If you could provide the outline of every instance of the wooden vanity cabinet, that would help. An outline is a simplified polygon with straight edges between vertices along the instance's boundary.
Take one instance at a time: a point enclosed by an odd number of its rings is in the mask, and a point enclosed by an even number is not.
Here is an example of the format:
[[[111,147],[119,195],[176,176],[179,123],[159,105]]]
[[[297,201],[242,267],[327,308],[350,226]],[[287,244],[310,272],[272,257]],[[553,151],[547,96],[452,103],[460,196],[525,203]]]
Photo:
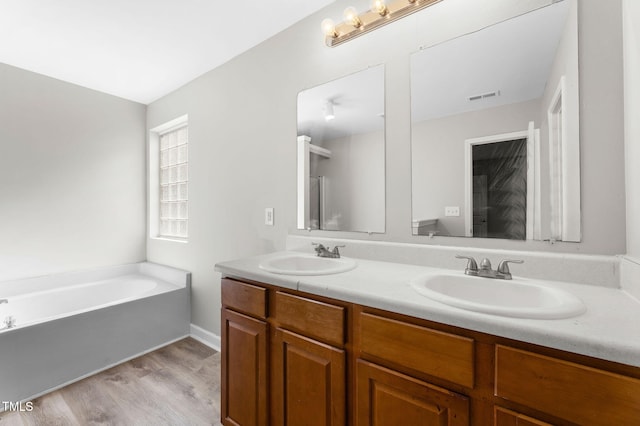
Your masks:
[[[640,425],[640,368],[615,363],[407,316],[258,283],[222,279],[222,422],[226,425],[400,425],[511,426]]]
[[[357,378],[356,387],[356,424],[360,426],[375,425],[412,425],[465,426],[469,424],[469,402],[467,397],[463,396],[396,371],[363,360],[358,358],[356,369]]]
[[[267,306],[266,301],[267,292],[264,288],[228,279],[222,279],[222,342],[221,411],[222,423],[226,425],[260,426],[268,424],[268,325],[266,321]]]
[[[474,387],[474,340],[404,321],[402,317],[394,318],[356,308],[357,363],[356,368],[356,422],[357,426],[372,425],[412,425],[465,426],[470,424],[470,402],[467,396],[431,382],[430,378],[439,377],[444,385],[451,384],[461,389]]]
[[[494,426],[552,426],[552,424],[538,420],[529,416],[524,415],[514,411],[497,406],[495,406],[494,417]]]
[[[347,308],[345,303],[327,303],[271,286],[225,278],[222,281],[222,424],[227,425],[276,425],[341,426],[347,424]]]
[[[346,397],[346,368],[347,356],[344,348],[345,340],[346,309],[340,306],[323,302],[281,291],[275,291],[272,299],[273,313],[272,311],[273,325],[271,339],[272,350],[271,375],[272,385],[271,424],[276,425],[340,426],[347,424]]]
[[[640,379],[562,359],[498,344],[495,348],[495,395],[500,398],[530,407],[576,424],[609,426],[610,425],[640,425]]]

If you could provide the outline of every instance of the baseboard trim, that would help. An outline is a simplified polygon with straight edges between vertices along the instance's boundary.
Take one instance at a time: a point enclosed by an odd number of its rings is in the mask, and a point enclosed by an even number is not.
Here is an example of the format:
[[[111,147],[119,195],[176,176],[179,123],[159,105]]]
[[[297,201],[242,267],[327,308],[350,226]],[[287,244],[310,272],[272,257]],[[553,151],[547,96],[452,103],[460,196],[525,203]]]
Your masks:
[[[200,342],[208,346],[217,351],[221,351],[221,340],[220,336],[219,336],[191,323],[190,328],[191,337]]]

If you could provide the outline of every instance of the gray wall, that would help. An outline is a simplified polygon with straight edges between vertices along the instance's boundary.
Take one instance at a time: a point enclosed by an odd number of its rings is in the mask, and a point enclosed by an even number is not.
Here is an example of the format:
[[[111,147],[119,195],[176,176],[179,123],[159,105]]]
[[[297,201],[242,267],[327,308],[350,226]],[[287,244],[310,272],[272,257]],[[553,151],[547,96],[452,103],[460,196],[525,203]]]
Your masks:
[[[627,254],[640,263],[640,166],[640,120],[637,119],[640,115],[640,3],[636,0],[624,0],[624,53],[625,115],[626,164],[627,204]]]
[[[384,162],[385,152],[383,131],[371,132],[373,133],[358,134],[336,139],[322,141],[322,146],[332,152],[331,158],[327,159],[312,155],[311,162],[312,176],[325,176],[325,194],[326,204],[325,213],[330,226],[323,229],[339,229],[363,232],[384,232],[385,224],[384,212],[385,206],[385,183]]]
[[[417,220],[438,218],[438,230],[439,234],[465,236],[465,140],[474,138],[528,130],[528,123],[533,120],[536,126],[540,126],[540,99],[427,120],[412,124],[412,143],[411,147],[412,165],[412,217]],[[460,217],[444,217],[445,206],[458,206],[460,210]]]
[[[145,106],[0,63],[0,279],[39,275],[56,272],[141,261],[145,259]]]
[[[298,92],[373,65],[386,64],[386,233],[374,235],[315,231],[316,235],[434,244],[608,254],[625,253],[625,216],[622,61],[621,1],[580,0],[580,27],[582,178],[583,241],[579,243],[557,243],[474,240],[459,238],[428,238],[411,236],[410,82],[409,77],[409,55],[423,46],[432,45],[546,4],[548,0],[495,0],[489,3],[472,0],[447,0],[418,13],[335,48],[324,47],[318,25],[325,16],[338,19],[349,1],[339,0],[330,6],[227,63],[209,72],[173,93],[149,105],[147,127],[151,128],[188,112],[190,121],[190,238],[187,244],[147,239],[148,259],[193,271],[193,323],[219,334],[219,276],[212,269],[216,262],[284,248],[287,233],[307,234],[296,229],[296,101]],[[275,207],[275,227],[263,225],[264,207]]]

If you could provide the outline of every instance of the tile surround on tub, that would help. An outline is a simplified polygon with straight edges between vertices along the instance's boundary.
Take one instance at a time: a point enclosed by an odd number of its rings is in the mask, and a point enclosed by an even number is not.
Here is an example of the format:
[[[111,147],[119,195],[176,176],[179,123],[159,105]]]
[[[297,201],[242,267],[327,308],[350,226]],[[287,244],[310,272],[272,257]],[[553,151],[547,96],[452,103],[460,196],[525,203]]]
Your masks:
[[[485,257],[490,259],[495,269],[501,259],[522,259],[526,263],[510,265],[511,271],[515,277],[520,276],[530,278],[577,283],[613,288],[620,288],[620,258],[615,256],[591,255],[505,250],[443,246],[358,240],[311,237],[295,235],[287,235],[286,250],[312,252],[311,242],[315,242],[331,246],[338,245],[346,245],[340,252],[346,257],[350,257],[434,267],[463,271],[466,265],[464,260],[454,258],[458,254],[476,257],[478,262]],[[640,265],[635,266],[640,269]]]

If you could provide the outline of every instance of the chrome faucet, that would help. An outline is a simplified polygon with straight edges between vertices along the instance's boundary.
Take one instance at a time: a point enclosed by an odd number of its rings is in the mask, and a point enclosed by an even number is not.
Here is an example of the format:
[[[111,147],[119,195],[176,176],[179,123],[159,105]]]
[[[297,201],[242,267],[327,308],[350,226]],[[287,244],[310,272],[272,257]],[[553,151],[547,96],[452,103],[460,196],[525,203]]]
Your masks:
[[[16,325],[16,321],[14,317],[12,316],[6,316],[3,322],[5,326],[6,327],[0,328],[3,329],[7,329],[14,328]]]
[[[7,303],[8,303],[8,300],[6,299],[0,299],[0,304]]]
[[[456,255],[456,258],[468,260],[464,273],[468,275],[489,278],[511,280],[512,278],[508,265],[510,263],[516,263],[521,264],[525,262],[522,260],[502,260],[499,264],[497,269],[493,270],[489,259],[484,257],[480,263],[480,267],[478,267],[477,263],[473,257],[464,256],[460,255]]]
[[[314,243],[311,244],[316,246],[314,249],[319,257],[332,258],[340,258],[339,248],[341,248],[345,247],[344,245],[340,246],[336,246],[331,250],[330,250],[322,244]]]

